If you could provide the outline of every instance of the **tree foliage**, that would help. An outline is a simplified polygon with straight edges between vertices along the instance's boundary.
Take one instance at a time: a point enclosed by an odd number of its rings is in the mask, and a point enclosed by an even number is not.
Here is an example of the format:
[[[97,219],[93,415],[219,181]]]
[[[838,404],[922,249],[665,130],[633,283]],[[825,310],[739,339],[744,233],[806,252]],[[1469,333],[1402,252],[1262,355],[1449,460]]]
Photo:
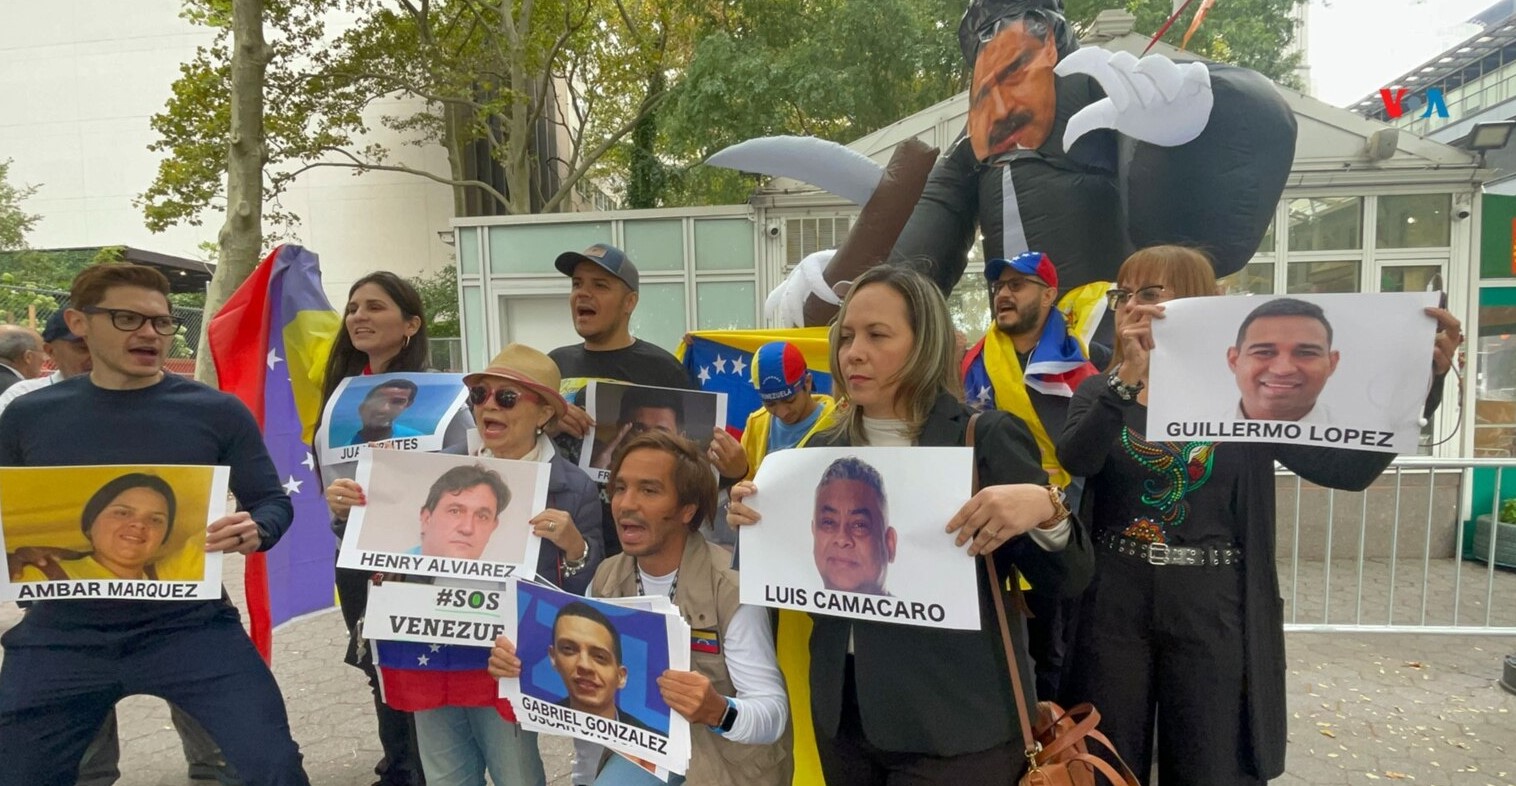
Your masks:
[[[1294,69],[1300,65],[1300,55],[1286,53],[1295,36],[1295,25],[1291,15],[1296,7],[1304,4],[1307,0],[1218,0],[1207,14],[1188,45],[1188,50],[1212,60],[1236,64],[1256,71],[1279,83],[1294,87],[1300,87]],[[1067,0],[1065,11],[1068,17],[1080,29],[1086,29],[1101,10],[1123,8],[1136,17],[1136,30],[1150,35],[1155,34],[1173,12],[1173,0]],[[1195,2],[1164,36],[1163,41],[1177,47],[1201,3]]]
[[[549,212],[561,208],[601,155],[629,133],[639,117],[663,99],[649,95],[639,78],[665,41],[660,15],[681,5],[630,0],[266,0],[265,24],[272,49],[266,83],[268,152],[265,169],[271,220],[286,228],[296,218],[279,207],[278,198],[299,175],[319,167],[408,173],[454,187],[456,214]],[[138,202],[155,231],[177,223],[197,223],[205,208],[220,209],[225,158],[222,141],[229,121],[227,37],[221,0],[191,0],[190,18],[221,29],[218,38],[182,67],[166,109],[151,120],[159,136],[152,148],[165,155],[157,176]],[[478,178],[475,155],[499,165],[501,178]],[[447,153],[447,171],[437,172],[424,159],[439,146]],[[397,146],[376,143],[380,128],[403,141]],[[540,175],[545,164],[555,170],[553,177]],[[346,21],[340,28],[331,21],[339,13]]]
[[[9,181],[10,158],[0,162],[0,251],[26,248],[26,235],[41,217],[27,212],[20,206],[22,202],[34,194],[38,190],[39,186],[14,186]]]
[[[457,267],[450,264],[428,275],[421,275],[410,278],[409,283],[416,289],[422,300],[423,312],[428,318],[427,332],[430,338],[457,337],[461,335],[457,283]]]
[[[954,33],[964,5],[960,0],[750,0],[724,4],[725,13],[713,14],[658,121],[663,205],[696,204],[742,201],[754,183],[737,173],[696,166],[722,147],[754,137],[782,134],[815,136],[841,142],[849,142],[955,94],[966,86],[966,75]]]

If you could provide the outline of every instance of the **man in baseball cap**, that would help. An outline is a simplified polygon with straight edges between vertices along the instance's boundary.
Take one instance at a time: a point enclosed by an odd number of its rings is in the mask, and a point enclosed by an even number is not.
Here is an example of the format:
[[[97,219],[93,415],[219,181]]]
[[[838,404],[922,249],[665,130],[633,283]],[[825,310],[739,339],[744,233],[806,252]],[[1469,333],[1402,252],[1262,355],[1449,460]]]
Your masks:
[[[583,391],[589,380],[607,380],[645,386],[687,389],[693,387],[682,364],[666,349],[632,336],[629,324],[639,299],[639,271],[623,250],[602,242],[584,250],[561,253],[555,260],[555,268],[571,279],[570,308],[575,331],[584,342],[557,348],[548,354],[562,374],[560,391],[569,404],[550,432],[560,453],[571,461],[577,462],[584,435],[595,425],[591,413],[585,412]],[[602,520],[606,529],[604,541],[612,555],[620,549],[608,507]]]
[[[14,399],[26,393],[46,387],[55,383],[91,371],[91,360],[89,350],[83,339],[74,335],[67,326],[63,317],[66,308],[59,308],[48,319],[41,334],[44,352],[51,360],[56,370],[51,374],[18,382],[0,393],[0,413]]]
[[[752,478],[766,453],[800,446],[829,424],[836,405],[832,397],[814,392],[814,379],[800,350],[789,342],[777,341],[762,345],[754,355],[751,366],[751,381],[763,405],[750,415],[744,429],[739,452],[736,440],[719,428],[710,452],[726,484]]]

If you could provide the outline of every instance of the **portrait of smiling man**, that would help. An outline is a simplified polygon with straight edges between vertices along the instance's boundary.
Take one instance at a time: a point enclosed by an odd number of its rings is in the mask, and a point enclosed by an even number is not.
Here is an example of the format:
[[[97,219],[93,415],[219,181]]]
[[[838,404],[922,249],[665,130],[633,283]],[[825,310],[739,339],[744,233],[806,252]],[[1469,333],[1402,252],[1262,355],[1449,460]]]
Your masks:
[[[898,533],[888,525],[888,506],[881,475],[875,468],[854,456],[836,460],[828,466],[817,486],[812,528],[814,561],[826,589],[876,595],[889,595],[884,586],[888,565],[895,560]]]
[[[1235,345],[1227,349],[1227,360],[1241,395],[1236,414],[1238,419],[1291,421],[1317,423],[1330,422],[1331,416],[1325,407],[1317,404],[1318,397],[1337,367],[1340,358],[1338,351],[1332,348],[1333,330],[1323,311],[1318,305],[1295,298],[1280,298],[1263,303],[1248,314],[1240,326]]]
[[[626,686],[628,671],[623,661],[623,651],[619,633],[609,618],[589,604],[577,600],[564,606],[555,618],[549,652],[550,663],[563,681],[567,695],[559,705],[649,731],[654,731],[633,716],[620,710],[616,700],[618,692]]]
[[[420,513],[420,546],[414,551],[422,555],[475,560],[480,559],[499,523],[499,517],[509,503],[511,497],[508,487],[499,474],[478,464],[450,468],[433,483]]]

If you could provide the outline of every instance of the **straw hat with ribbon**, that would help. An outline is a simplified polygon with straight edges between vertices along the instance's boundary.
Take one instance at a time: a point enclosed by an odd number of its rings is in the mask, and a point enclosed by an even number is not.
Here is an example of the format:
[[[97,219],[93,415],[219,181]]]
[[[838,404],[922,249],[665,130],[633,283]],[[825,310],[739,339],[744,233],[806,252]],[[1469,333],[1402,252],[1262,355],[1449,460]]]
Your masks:
[[[563,417],[567,408],[567,403],[559,391],[561,375],[556,363],[544,353],[523,344],[512,343],[502,349],[483,371],[468,374],[464,378],[464,385],[471,387],[487,377],[494,377],[509,380],[539,395],[554,411],[556,417]]]

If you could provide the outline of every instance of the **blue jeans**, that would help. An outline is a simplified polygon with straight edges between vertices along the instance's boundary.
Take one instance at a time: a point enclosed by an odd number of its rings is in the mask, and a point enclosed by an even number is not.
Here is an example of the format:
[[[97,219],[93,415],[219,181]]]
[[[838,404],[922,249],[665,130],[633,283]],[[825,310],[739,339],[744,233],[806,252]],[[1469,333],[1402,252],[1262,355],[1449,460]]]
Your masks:
[[[429,786],[485,786],[486,770],[494,786],[545,786],[546,778],[535,732],[522,731],[518,725],[507,722],[494,707],[446,707],[413,713],[422,768]]]
[[[168,700],[201,724],[246,782],[263,786],[309,786],[298,747],[291,736],[284,702],[277,684],[240,624],[236,611],[229,606],[212,614],[196,627],[102,633],[97,645],[48,645],[48,631],[25,619],[6,634],[4,664],[0,674],[0,786],[73,786],[87,746],[100,730],[117,701],[127,695],[153,695]]]
[[[663,786],[664,782],[619,754],[610,753],[607,762],[594,782],[594,786]],[[669,786],[679,786],[685,782],[684,776],[670,773]]]

